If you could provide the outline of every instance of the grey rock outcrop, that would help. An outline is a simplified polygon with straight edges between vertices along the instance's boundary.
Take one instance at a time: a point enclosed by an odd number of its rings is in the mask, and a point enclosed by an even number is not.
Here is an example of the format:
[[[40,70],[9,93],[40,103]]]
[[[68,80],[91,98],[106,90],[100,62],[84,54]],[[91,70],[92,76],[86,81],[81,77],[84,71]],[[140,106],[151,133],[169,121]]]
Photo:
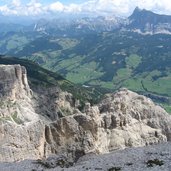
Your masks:
[[[170,140],[170,133],[171,133],[170,129],[171,127],[169,123],[171,121],[171,117],[160,107],[156,105],[149,99],[136,93],[130,91],[126,89],[123,89],[118,92],[114,94],[106,96],[106,97],[99,105],[100,112],[104,117],[105,128],[110,129],[111,133],[110,138],[111,136],[110,148],[112,149],[117,147],[122,148],[120,147],[131,146],[129,147],[136,146],[142,146]]]
[[[48,152],[66,153],[76,158],[81,155],[93,152],[94,153],[104,153],[112,151],[112,150],[121,149],[128,147],[134,147],[150,145],[159,143],[167,141],[170,141],[170,127],[171,117],[160,107],[155,105],[151,100],[143,96],[137,94],[126,89],[123,89],[118,92],[114,94],[107,95],[98,106],[94,106],[92,107],[87,104],[86,109],[84,114],[79,114],[63,118],[51,124],[46,129],[45,137],[47,141],[46,147],[51,150]]]
[[[32,92],[28,84],[27,77],[26,69],[19,65],[0,65],[0,161],[13,161],[22,160],[26,158],[34,158],[41,157],[41,150],[42,152],[41,145],[42,147],[41,140],[44,135],[44,123],[40,120],[44,119],[40,115],[36,113],[33,105],[32,96]]]
[[[71,93],[61,91],[59,87],[49,87],[51,88],[43,87],[39,87],[41,86],[35,88],[35,90],[33,89],[34,94],[33,92],[32,100],[35,111],[35,112],[44,117],[48,120],[50,121],[54,121],[60,118],[68,115],[72,115],[77,108],[79,104],[79,101],[74,99]]]
[[[26,69],[25,68],[20,66],[21,65],[7,65],[9,66],[4,65],[0,65],[0,97],[4,99],[5,98],[10,98],[10,100],[14,100],[18,98],[22,98],[26,96],[30,96],[30,89],[28,85]]]
[[[36,159],[45,158],[53,154],[63,154],[71,161],[76,161],[82,156],[89,153],[96,153],[96,154],[109,152],[116,149],[122,149],[128,147],[144,146],[154,144],[171,140],[171,117],[160,107],[156,105],[149,99],[136,93],[130,91],[126,89],[122,89],[116,93],[106,95],[102,101],[97,106],[91,106],[89,103],[85,104],[84,112],[80,112],[77,108],[79,102],[74,99],[71,94],[62,91],[57,87],[44,89],[40,87],[35,90],[31,91],[28,84],[25,69],[17,64],[13,66],[0,66],[0,74],[2,70],[1,83],[1,95],[0,100],[5,103],[1,104],[0,109],[0,161],[14,161],[28,159]]]
[[[0,161],[13,161],[22,160],[28,158],[35,159],[44,157],[47,151],[44,151],[46,143],[45,134],[45,125],[48,125],[50,122],[55,121],[61,117],[72,114],[79,103],[73,98],[71,94],[66,92],[62,92],[58,87],[35,87],[32,91],[30,88],[27,80],[26,69],[19,65],[0,65]]]
[[[0,122],[0,161],[6,162],[9,161],[18,161],[26,159],[33,159],[40,158],[44,157],[44,124],[40,121],[24,126],[20,125],[16,125],[15,123],[4,123]]]
[[[32,106],[32,102],[31,98],[32,96],[32,92],[28,84],[27,75],[26,69],[23,67],[19,65],[0,65],[0,118],[2,121],[15,122],[19,124],[31,121],[38,121],[39,117],[35,112]]]

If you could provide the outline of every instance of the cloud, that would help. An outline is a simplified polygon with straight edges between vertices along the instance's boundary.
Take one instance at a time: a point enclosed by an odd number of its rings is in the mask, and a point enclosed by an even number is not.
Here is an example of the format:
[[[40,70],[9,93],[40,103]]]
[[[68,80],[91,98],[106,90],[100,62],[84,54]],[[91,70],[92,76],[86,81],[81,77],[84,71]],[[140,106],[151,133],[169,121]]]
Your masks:
[[[50,4],[47,9],[50,11],[56,12],[54,11],[59,12],[60,12],[64,11],[65,7],[64,6],[61,2],[57,1],[57,2]]]
[[[71,4],[67,6],[66,5],[65,10],[68,12],[77,12],[77,13],[82,11],[81,5],[75,4]]]
[[[170,14],[171,16],[171,1],[169,0],[161,0],[163,1],[155,0],[149,0],[151,1],[143,0],[146,2],[143,2],[148,4],[144,5],[146,4],[139,4],[141,5],[145,8],[150,9],[148,10],[152,10],[160,13]]]
[[[25,15],[36,15],[44,13],[43,12],[43,5],[35,0],[30,1],[27,5],[26,3],[26,6],[22,7],[21,5],[20,9],[21,8],[21,13],[25,13]],[[22,10],[23,8],[24,10],[23,12]]]
[[[92,13],[104,15],[104,14],[115,15],[126,16],[130,15],[133,10],[136,6],[139,6],[140,8],[144,8],[158,13],[169,14],[171,15],[171,1],[169,0],[116,0],[89,0],[81,4],[72,3],[68,5],[61,4],[60,0],[59,0],[53,3],[47,5],[41,4],[39,0],[32,0],[28,3],[27,4],[23,4],[22,5],[21,0],[12,0],[12,2],[2,6],[0,6],[0,12],[5,15],[38,15],[50,13],[64,12],[67,13],[78,13],[82,12],[87,13]]]
[[[123,15],[124,14],[128,14],[129,12],[129,4],[130,0],[91,0],[93,1],[89,1],[83,4],[82,5],[82,10],[85,11],[100,13],[106,13],[119,14]]]
[[[46,11],[43,10],[43,5],[37,1],[36,0],[32,0],[28,3],[23,5],[20,0],[13,0],[10,4],[2,6],[0,6],[0,12],[4,15],[12,15],[23,16],[27,16],[31,15],[33,16],[37,15],[42,14]]]
[[[21,1],[19,0],[13,0],[12,3],[15,7],[19,7],[21,5]]]
[[[135,8],[137,6],[138,6],[143,9],[151,10],[158,13],[169,14],[171,15],[171,1],[169,0],[130,0],[90,0],[92,1],[87,1],[87,2],[81,5],[83,11],[85,11],[98,12],[98,13],[102,12],[119,15],[126,16],[130,15]]]

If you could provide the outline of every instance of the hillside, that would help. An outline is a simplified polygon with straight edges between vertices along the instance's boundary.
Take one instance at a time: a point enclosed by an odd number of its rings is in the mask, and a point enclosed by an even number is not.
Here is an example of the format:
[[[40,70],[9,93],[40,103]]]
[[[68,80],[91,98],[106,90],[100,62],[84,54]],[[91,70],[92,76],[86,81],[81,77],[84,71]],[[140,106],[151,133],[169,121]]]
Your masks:
[[[169,58],[171,48],[170,47],[171,42],[170,35],[143,35],[131,32],[108,32],[100,34],[82,35],[82,39],[76,38],[66,38],[58,39],[56,44],[63,44],[59,51],[48,46],[48,50],[42,48],[37,50],[34,47],[35,52],[30,51],[29,48],[33,43],[31,42],[23,48],[23,50],[17,53],[11,53],[19,57],[31,59],[42,66],[51,70],[56,71],[61,74],[67,79],[78,84],[83,84],[87,86],[96,86],[115,90],[121,87],[125,87],[138,92],[149,93],[169,97],[171,96],[170,86],[171,76],[170,56]],[[40,38],[48,42],[52,41],[53,38],[49,37]],[[34,40],[38,44],[40,40]],[[26,56],[22,55],[26,52]]]
[[[171,46],[170,48],[171,41],[170,28],[171,25],[170,16],[156,14],[150,11],[140,9],[136,8],[131,16],[124,20],[107,19],[102,17],[93,20],[90,18],[85,18],[77,20],[77,24],[73,25],[64,21],[57,22],[57,20],[49,22],[45,20],[38,21],[35,29],[27,31],[15,31],[1,34],[0,49],[1,54],[8,54],[8,55],[31,60],[47,69],[60,74],[66,79],[74,83],[86,87],[90,87],[102,90],[107,89],[107,91],[116,90],[122,87],[124,87],[148,96],[152,98],[159,103],[164,104],[167,110],[171,112],[170,102],[171,100],[171,89],[170,85],[171,81],[171,60],[170,56]],[[103,22],[101,30],[98,30],[98,25]],[[111,21],[104,26],[104,20]],[[92,27],[92,23],[94,23],[95,27]],[[78,26],[82,27],[80,30]]]
[[[76,85],[69,81],[65,79],[60,75],[56,73],[49,71],[41,67],[35,63],[31,61],[25,59],[21,59],[3,56],[0,56],[0,64],[11,65],[15,64],[19,64],[26,67],[29,81],[31,87],[35,89],[35,87],[40,87],[38,86],[45,87],[53,87],[57,86],[61,88],[64,91],[66,91],[73,94],[74,96],[74,98],[79,99],[83,104],[87,101],[92,102],[90,103],[95,103],[100,99],[102,94],[98,91],[91,88],[87,88]]]

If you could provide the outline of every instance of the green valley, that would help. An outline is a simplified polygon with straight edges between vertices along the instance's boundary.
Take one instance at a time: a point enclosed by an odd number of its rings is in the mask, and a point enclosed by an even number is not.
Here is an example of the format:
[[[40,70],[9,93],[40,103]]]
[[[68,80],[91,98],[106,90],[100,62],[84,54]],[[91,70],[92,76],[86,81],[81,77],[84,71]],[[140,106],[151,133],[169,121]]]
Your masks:
[[[0,46],[0,50],[1,54],[17,57],[21,59],[28,59],[33,61],[46,69],[59,73],[66,79],[74,83],[85,87],[101,89],[107,91],[116,90],[122,87],[125,87],[129,89],[151,97],[157,102],[166,105],[166,109],[170,110],[171,96],[171,35],[167,34],[141,34],[131,31],[113,30],[115,31],[101,32],[90,32],[81,33],[77,32],[62,34],[46,34],[39,32],[17,32],[5,33],[1,35]]]

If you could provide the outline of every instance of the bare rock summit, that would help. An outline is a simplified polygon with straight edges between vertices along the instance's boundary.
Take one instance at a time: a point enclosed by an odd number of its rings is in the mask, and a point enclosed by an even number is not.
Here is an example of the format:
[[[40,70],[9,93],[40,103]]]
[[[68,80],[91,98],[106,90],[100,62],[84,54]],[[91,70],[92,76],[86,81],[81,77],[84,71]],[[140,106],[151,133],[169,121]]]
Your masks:
[[[153,103],[150,99],[126,89],[122,89],[115,93],[111,94],[107,94],[99,104],[92,106],[87,102],[83,111],[80,111],[77,107],[79,102],[74,99],[72,95],[66,92],[62,92],[59,87],[55,87],[34,89],[31,90],[28,83],[25,68],[19,65],[3,66],[0,66],[0,162],[9,162],[27,159],[43,159],[55,154],[58,155],[65,155],[69,161],[75,162],[83,155],[91,153],[99,154],[107,153],[117,149],[121,149],[129,147],[137,147],[150,145],[168,141],[171,141],[171,116],[163,109],[159,106]]]

